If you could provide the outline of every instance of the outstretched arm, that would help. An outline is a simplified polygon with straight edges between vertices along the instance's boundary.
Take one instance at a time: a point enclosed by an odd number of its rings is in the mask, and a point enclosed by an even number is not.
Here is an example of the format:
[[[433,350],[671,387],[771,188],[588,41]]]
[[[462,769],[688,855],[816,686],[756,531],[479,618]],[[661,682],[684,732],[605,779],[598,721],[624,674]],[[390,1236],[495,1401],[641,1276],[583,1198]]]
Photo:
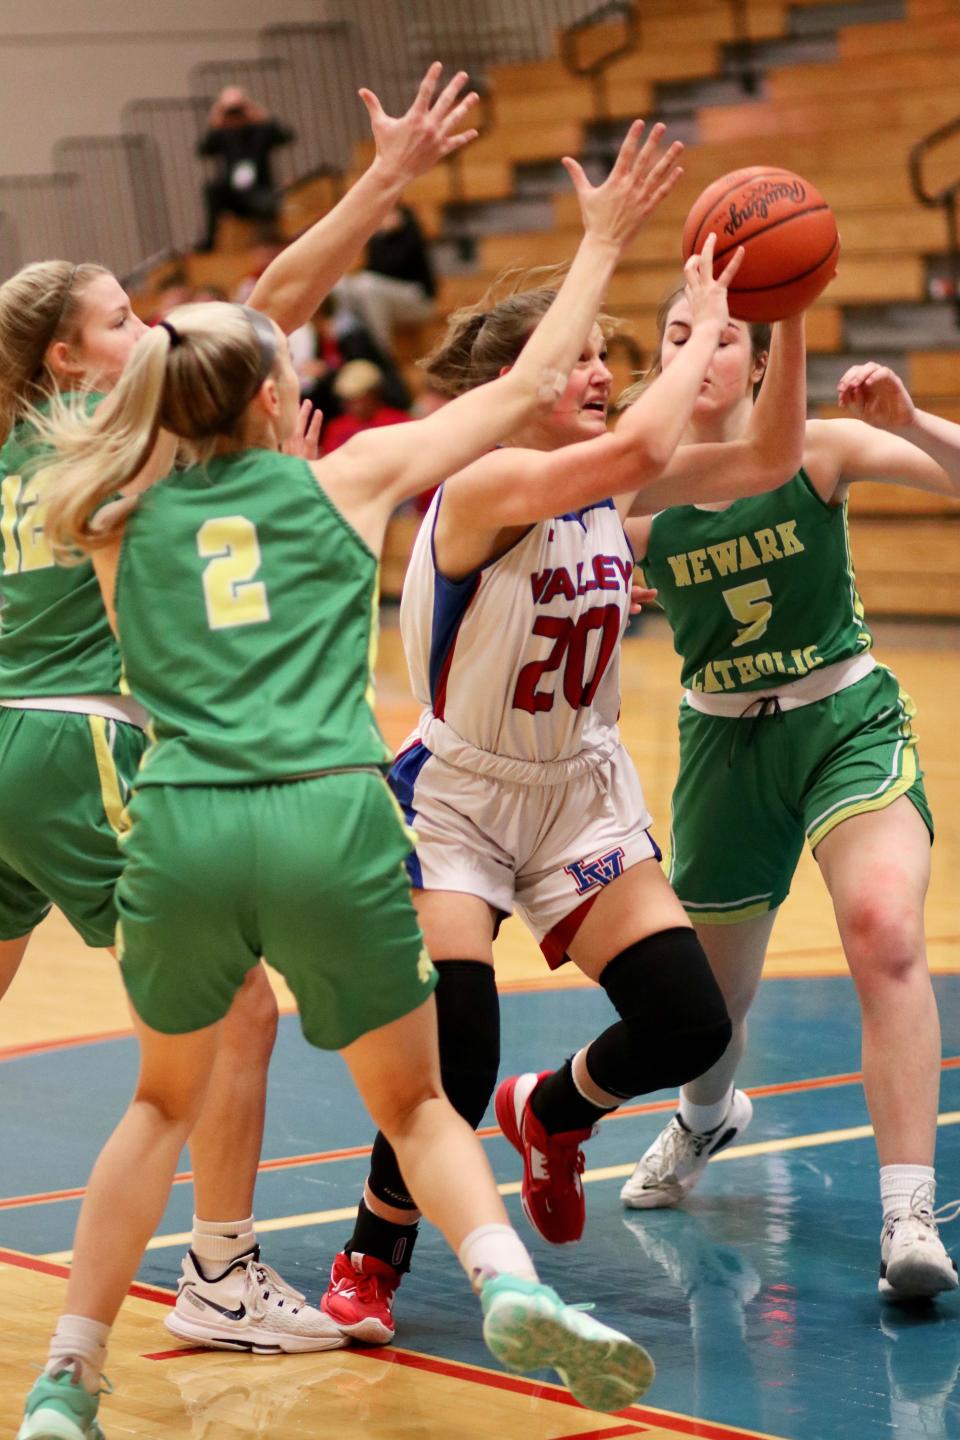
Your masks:
[[[652,484],[644,486],[633,499],[630,514],[651,514],[671,505],[705,503],[728,500],[777,488],[796,474],[803,462],[806,426],[805,327],[803,314],[778,322],[774,327],[769,361],[748,429],[741,440],[680,446],[665,471]],[[637,407],[633,406],[623,419],[621,429]]]
[[[960,425],[917,409],[905,384],[891,369],[873,362],[848,368],[838,384],[838,404],[857,420],[816,422],[817,439],[828,441],[835,437],[839,448],[839,483],[864,479],[886,481],[910,486],[960,499]]]
[[[476,130],[456,131],[478,98],[475,92],[459,97],[468,76],[459,71],[434,100],[442,68],[437,61],[428,70],[410,109],[402,117],[387,116],[374,93],[363,88],[359,93],[370,115],[377,155],[369,168],[336,206],[274,260],[258,280],[248,304],[270,315],[287,334],[308,321],[398,200],[405,187],[439,161],[476,137]]]

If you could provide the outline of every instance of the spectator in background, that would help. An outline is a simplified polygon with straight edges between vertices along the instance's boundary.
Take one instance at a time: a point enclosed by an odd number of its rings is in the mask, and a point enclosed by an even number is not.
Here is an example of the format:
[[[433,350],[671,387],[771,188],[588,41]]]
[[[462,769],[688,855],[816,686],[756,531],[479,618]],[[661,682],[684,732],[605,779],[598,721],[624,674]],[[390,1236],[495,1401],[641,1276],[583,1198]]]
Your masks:
[[[343,413],[343,406],[334,389],[334,383],[342,367],[352,360],[369,360],[382,371],[384,401],[389,406],[405,411],[411,407],[411,395],[403,378],[391,358],[380,349],[363,323],[349,310],[332,296],[327,296],[312,321],[314,340],[312,354],[301,367],[295,364],[301,379],[302,394],[321,410],[329,421]]]
[[[436,282],[428,247],[413,210],[400,204],[390,212],[381,228],[368,243],[363,270],[343,277],[333,293],[355,313],[368,329],[377,345],[388,355],[392,352],[393,329],[396,324],[418,324],[431,317],[435,311]]]
[[[342,366],[333,383],[334,393],[342,405],[344,413],[326,424],[322,438],[322,454],[330,453],[362,430],[381,427],[408,421],[412,418],[407,412],[386,404],[384,397],[384,373],[372,361],[359,359],[350,361]]]
[[[217,159],[220,173],[206,184],[207,232],[199,248],[208,251],[214,247],[218,217],[225,211],[260,223],[266,237],[273,235],[281,197],[271,175],[270,151],[293,140],[293,131],[277,122],[239,87],[230,85],[222,90],[209,113],[207,132],[198,145],[198,155]]]

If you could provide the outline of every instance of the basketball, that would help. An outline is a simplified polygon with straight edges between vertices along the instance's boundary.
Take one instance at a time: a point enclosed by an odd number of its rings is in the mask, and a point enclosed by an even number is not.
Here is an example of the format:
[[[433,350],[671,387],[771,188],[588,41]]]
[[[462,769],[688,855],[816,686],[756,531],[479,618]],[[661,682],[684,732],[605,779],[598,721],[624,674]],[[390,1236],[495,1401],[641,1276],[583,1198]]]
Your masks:
[[[700,251],[709,233],[716,234],[715,275],[719,275],[738,245],[745,246],[745,257],[729,291],[730,316],[748,321],[773,322],[798,313],[812,304],[836,272],[840,242],[834,215],[817,189],[797,174],[777,167],[753,166],[730,172],[707,187],[692,206],[684,226],[682,240],[683,261]]]

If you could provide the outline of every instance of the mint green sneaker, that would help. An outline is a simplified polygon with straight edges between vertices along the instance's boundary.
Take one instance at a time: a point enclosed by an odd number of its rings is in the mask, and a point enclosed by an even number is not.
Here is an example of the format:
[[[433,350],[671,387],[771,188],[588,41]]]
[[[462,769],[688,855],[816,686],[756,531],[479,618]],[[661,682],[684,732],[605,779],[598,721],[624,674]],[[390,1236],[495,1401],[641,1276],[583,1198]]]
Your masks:
[[[33,1386],[26,1400],[24,1419],[17,1433],[17,1440],[106,1440],[97,1418],[100,1394],[92,1395],[80,1382],[80,1366],[75,1364],[54,1374],[44,1371]]]
[[[491,1352],[509,1371],[528,1372],[547,1367],[554,1368],[575,1398],[588,1409],[604,1412],[617,1412],[643,1397],[654,1378],[655,1366],[646,1350],[623,1334],[596,1321],[582,1310],[565,1304],[551,1287],[519,1277],[502,1274],[485,1281],[480,1295],[484,1316],[484,1339]]]

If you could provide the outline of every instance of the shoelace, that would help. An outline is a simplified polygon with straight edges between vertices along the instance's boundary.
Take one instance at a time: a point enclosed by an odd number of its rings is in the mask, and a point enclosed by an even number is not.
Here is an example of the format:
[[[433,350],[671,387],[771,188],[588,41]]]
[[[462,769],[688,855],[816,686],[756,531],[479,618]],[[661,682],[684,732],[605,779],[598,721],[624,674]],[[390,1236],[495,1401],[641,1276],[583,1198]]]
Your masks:
[[[542,1160],[543,1178],[549,1180],[555,1179],[550,1166],[551,1157],[556,1161],[558,1169],[571,1185],[576,1185],[576,1179],[585,1170],[585,1156],[580,1146],[580,1142],[556,1143],[556,1137],[551,1137],[550,1153],[541,1151]]]
[[[60,1370],[49,1372],[53,1378],[72,1371],[71,1383],[81,1384],[80,1376],[82,1365],[80,1359],[74,1359],[71,1366],[66,1360]],[[100,1387],[96,1392],[92,1392],[95,1396],[104,1395],[110,1395],[115,1391],[113,1386],[106,1374],[100,1373]],[[40,1376],[48,1372],[48,1367],[34,1364],[31,1368]]]
[[[296,1314],[305,1302],[306,1296],[284,1281],[273,1268],[259,1261],[248,1266],[246,1281],[248,1296],[254,1300],[256,1309],[269,1302],[272,1295],[278,1296],[281,1302],[292,1301],[290,1308],[292,1314]]]
[[[940,1225],[948,1224],[960,1217],[960,1199],[946,1203],[938,1208],[934,1208],[935,1187],[933,1181],[925,1180],[916,1186],[911,1195],[907,1215],[918,1220],[929,1228],[935,1229]],[[887,1229],[892,1229],[892,1223],[888,1223]],[[891,1222],[901,1217],[891,1217]]]
[[[703,1151],[714,1137],[716,1130],[701,1134],[688,1130],[675,1118],[665,1133],[661,1149],[661,1166],[655,1173],[660,1177],[673,1173],[679,1160],[683,1157],[683,1153],[688,1147],[693,1150],[695,1157],[699,1158]]]
[[[364,1301],[368,1301],[372,1299],[379,1300],[385,1298],[384,1290],[389,1290],[389,1282],[383,1276],[361,1272],[355,1272],[355,1286],[358,1298]]]

